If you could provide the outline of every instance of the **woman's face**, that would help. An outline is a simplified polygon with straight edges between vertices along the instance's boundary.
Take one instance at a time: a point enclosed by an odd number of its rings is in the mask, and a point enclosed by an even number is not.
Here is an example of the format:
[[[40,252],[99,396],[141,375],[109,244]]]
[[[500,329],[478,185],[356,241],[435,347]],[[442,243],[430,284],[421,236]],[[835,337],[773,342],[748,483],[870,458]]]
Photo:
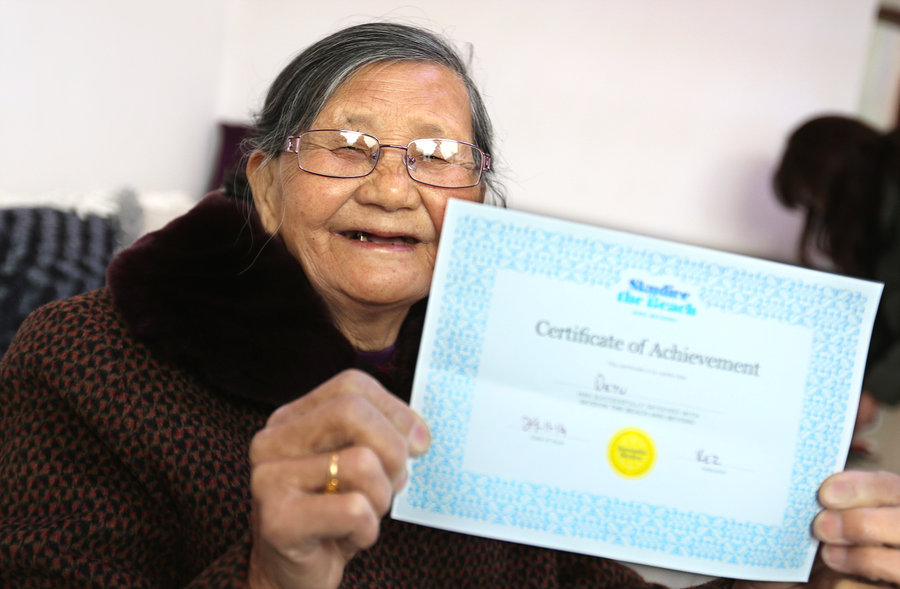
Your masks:
[[[258,211],[268,232],[280,234],[292,254],[299,260],[314,287],[333,311],[361,304],[375,308],[407,307],[428,295],[445,207],[449,198],[482,200],[483,185],[461,189],[443,189],[421,184],[409,178],[400,149],[385,149],[374,171],[366,177],[349,179],[320,177],[300,170],[295,154],[284,153],[268,165],[260,167],[263,154],[252,155],[248,170]],[[310,129],[347,129],[375,135],[382,144],[405,145],[414,139],[434,137],[473,141],[468,93],[462,81],[450,70],[434,64],[413,62],[394,64],[375,64],[362,69],[332,95]]]

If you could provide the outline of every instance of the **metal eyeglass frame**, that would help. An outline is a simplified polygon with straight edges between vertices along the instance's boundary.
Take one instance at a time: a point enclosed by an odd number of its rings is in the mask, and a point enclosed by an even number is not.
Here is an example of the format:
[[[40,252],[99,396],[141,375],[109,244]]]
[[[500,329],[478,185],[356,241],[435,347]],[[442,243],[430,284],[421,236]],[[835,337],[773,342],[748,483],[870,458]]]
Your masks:
[[[440,138],[421,138],[410,141],[406,146],[391,144],[383,144],[376,136],[366,133],[343,129],[311,129],[300,133],[287,137],[282,148],[284,152],[297,154],[297,163],[299,168],[304,171],[318,176],[342,179],[359,178],[367,176],[374,171],[381,157],[383,148],[392,148],[404,150],[404,163],[408,174],[411,179],[421,184],[446,189],[468,188],[476,186],[480,183],[484,172],[490,170],[491,156],[476,145],[465,141]],[[371,170],[367,173],[350,176],[339,176],[310,171],[302,167],[299,160],[299,145],[301,137],[309,132],[326,131],[356,133],[370,137],[376,141],[378,147],[375,153],[375,159]],[[407,154],[411,144],[426,139],[441,141],[451,141],[474,148],[482,155],[482,163],[477,179],[474,183],[463,186],[444,186],[425,182],[414,177],[410,167],[416,161]]]

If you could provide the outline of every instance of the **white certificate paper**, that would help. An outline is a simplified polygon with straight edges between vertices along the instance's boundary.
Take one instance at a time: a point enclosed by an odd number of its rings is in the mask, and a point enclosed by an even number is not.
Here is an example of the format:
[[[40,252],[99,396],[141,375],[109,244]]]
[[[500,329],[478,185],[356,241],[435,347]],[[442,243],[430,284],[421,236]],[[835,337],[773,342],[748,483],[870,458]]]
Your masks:
[[[410,404],[432,428],[433,445],[425,455],[411,462],[410,484],[394,501],[393,518],[439,528],[707,575],[761,580],[806,581],[817,547],[808,530],[818,507],[815,492],[824,478],[842,469],[850,442],[872,324],[881,292],[880,284],[453,199],[447,209]]]

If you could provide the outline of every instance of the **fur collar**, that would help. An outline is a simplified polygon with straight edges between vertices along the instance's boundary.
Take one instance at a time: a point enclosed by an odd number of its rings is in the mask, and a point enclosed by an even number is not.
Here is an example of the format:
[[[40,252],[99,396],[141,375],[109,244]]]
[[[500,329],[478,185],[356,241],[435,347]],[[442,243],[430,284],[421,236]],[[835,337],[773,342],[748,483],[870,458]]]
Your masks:
[[[356,351],[333,325],[323,302],[313,290],[301,268],[279,239],[269,238],[252,208],[216,192],[207,196],[197,206],[162,229],[147,235],[113,259],[106,277],[114,301],[132,335],[162,355],[199,374],[204,380],[229,393],[276,406],[307,392],[341,370],[357,365]],[[417,352],[425,306],[424,300],[413,307],[401,331],[394,358],[412,369]],[[408,390],[396,390],[397,395],[408,398]]]

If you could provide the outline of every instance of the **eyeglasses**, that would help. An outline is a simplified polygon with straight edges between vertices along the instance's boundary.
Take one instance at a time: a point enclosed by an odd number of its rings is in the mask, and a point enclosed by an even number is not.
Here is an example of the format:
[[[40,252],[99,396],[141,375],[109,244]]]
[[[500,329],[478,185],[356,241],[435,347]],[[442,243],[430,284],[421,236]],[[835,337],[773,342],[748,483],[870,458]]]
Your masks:
[[[299,168],[310,173],[331,178],[357,178],[366,176],[374,170],[385,148],[404,149],[404,162],[410,177],[419,183],[442,188],[467,188],[479,184],[483,172],[490,169],[490,156],[473,144],[461,141],[437,138],[415,139],[405,146],[380,143],[376,137],[362,132],[344,130],[310,130],[287,138],[282,151],[297,154]]]

